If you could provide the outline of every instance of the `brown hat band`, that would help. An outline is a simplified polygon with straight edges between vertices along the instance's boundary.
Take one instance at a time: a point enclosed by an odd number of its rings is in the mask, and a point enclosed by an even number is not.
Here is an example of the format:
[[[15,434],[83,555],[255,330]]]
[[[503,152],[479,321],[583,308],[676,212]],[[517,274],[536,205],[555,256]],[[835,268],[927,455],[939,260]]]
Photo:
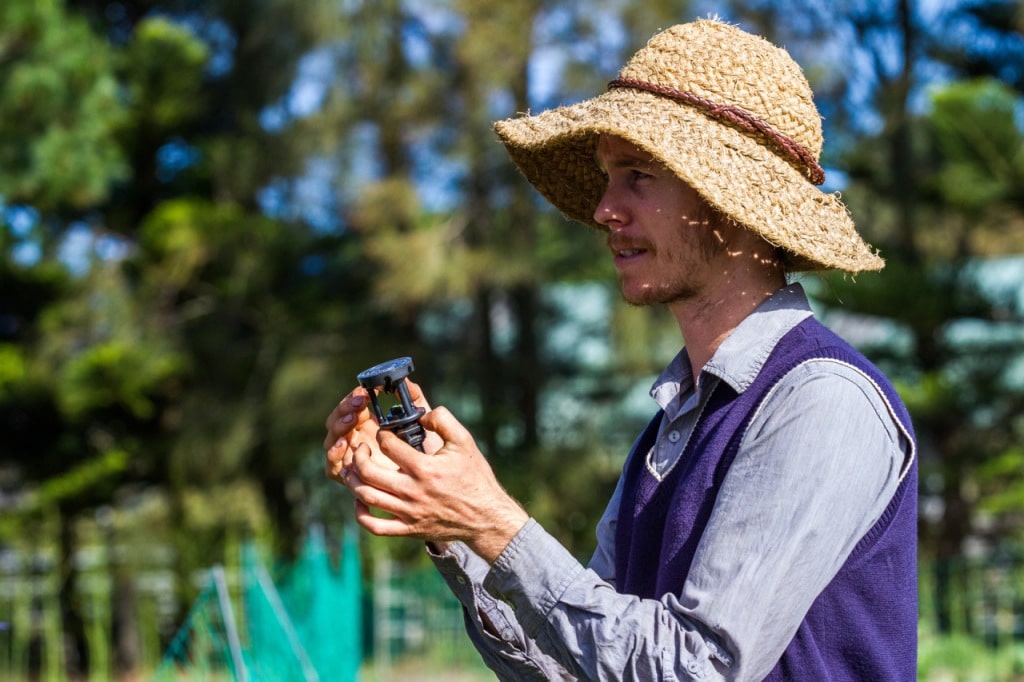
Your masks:
[[[609,82],[608,89],[621,88],[637,89],[673,99],[694,106],[712,118],[734,126],[744,131],[761,135],[783,156],[800,169],[805,176],[815,185],[822,185],[826,174],[812,154],[803,146],[775,130],[770,126],[747,111],[737,107],[719,104],[689,92],[674,89],[669,87],[638,80],[625,78],[619,78]]]

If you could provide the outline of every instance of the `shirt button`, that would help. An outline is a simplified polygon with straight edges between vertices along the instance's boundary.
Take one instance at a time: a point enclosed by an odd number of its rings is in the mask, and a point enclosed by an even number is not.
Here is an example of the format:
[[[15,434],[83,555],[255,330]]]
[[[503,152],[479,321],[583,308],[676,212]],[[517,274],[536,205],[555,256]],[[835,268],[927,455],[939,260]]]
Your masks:
[[[681,434],[677,430],[673,430],[668,433],[668,440],[674,444],[678,442],[681,438]]]
[[[456,577],[456,582],[461,585],[465,585],[467,581],[465,577],[460,575]]]

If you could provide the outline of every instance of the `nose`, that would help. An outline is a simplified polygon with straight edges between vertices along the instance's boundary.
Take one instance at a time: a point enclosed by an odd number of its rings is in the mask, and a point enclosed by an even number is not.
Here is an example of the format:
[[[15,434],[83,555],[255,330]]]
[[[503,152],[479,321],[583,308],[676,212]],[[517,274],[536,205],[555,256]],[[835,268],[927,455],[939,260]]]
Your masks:
[[[625,218],[621,205],[615,201],[614,194],[610,183],[606,188],[594,211],[593,218],[595,222],[606,227],[610,228],[614,225],[623,223]]]

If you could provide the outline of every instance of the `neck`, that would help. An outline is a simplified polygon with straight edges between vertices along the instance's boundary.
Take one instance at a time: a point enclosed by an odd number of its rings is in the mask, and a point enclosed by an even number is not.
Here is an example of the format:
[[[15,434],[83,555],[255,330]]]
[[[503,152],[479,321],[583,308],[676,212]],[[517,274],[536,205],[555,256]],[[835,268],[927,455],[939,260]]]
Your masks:
[[[736,327],[768,298],[786,284],[782,269],[771,272],[769,276],[743,277],[741,273],[733,273],[717,285],[708,287],[701,293],[685,300],[676,301],[669,306],[676,320],[685,343],[695,382],[703,368],[720,345]],[[766,274],[763,269],[759,271],[761,275]]]

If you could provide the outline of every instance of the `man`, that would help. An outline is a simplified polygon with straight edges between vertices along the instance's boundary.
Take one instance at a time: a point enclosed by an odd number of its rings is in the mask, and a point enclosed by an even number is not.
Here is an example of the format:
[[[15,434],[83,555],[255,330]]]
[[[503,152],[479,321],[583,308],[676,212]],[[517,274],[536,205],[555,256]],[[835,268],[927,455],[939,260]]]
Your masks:
[[[838,269],[853,273],[881,269],[883,261],[861,240],[838,197],[819,192],[821,126],[808,84],[790,55],[766,41],[714,20],[668,28],[635,55],[604,94],[584,103],[497,123],[497,133],[528,180],[565,215],[605,231],[625,300],[638,305],[665,304],[675,317],[686,345],[656,381],[651,394],[660,409],[631,452],[598,530],[598,550],[585,569],[502,489],[470,435],[443,406],[421,419],[429,435],[426,456],[376,428],[366,410],[366,392],[356,388],[327,418],[327,473],[355,494],[358,521],[375,535],[420,537],[466,612],[467,630],[486,661],[501,679],[748,680],[913,680],[916,674],[916,453],[909,416],[889,382],[861,355],[814,320],[800,285],[786,285],[786,272]]]

